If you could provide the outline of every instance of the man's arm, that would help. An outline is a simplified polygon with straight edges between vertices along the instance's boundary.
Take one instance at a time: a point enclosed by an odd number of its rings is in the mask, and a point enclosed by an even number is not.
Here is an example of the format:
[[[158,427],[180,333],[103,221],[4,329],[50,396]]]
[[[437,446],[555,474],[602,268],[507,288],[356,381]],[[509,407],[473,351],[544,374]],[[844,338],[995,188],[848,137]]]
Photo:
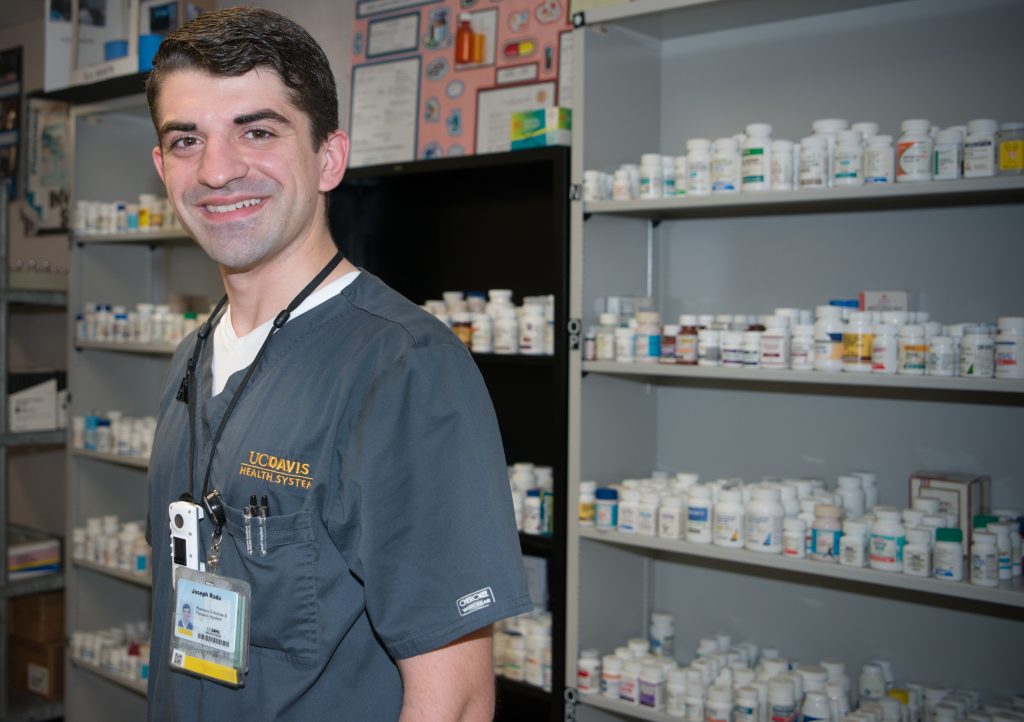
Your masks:
[[[492,628],[487,626],[436,650],[397,661],[404,687],[403,702],[400,722],[490,722],[494,715],[494,684],[492,650]]]

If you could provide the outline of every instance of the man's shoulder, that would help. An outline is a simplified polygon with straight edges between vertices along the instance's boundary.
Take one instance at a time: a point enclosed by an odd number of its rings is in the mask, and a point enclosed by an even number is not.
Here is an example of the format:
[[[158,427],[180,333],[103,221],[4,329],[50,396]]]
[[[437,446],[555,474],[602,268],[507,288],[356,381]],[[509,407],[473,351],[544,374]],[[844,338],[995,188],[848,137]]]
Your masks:
[[[359,278],[342,292],[351,307],[365,316],[367,323],[379,325],[384,333],[405,336],[413,346],[426,346],[438,343],[450,343],[455,337],[444,323],[372,274],[362,270]]]

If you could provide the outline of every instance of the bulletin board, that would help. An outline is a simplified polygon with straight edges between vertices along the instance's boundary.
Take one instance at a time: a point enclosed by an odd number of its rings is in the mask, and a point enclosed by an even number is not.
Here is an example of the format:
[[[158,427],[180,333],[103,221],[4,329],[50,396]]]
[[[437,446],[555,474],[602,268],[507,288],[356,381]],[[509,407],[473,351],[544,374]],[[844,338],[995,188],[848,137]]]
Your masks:
[[[571,20],[566,0],[357,0],[352,43],[352,69],[349,131],[352,143],[350,165],[359,166],[505,151],[510,149],[510,113],[558,105],[569,107],[571,99]],[[468,16],[468,23],[460,23],[460,15]]]

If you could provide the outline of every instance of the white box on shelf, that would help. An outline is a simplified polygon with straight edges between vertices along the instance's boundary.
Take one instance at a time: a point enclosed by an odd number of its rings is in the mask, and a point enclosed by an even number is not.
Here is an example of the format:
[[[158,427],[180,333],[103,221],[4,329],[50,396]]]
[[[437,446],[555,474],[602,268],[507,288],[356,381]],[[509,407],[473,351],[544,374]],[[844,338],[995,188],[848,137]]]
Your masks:
[[[965,556],[969,550],[973,515],[987,512],[989,505],[990,476],[976,474],[924,471],[917,471],[911,476],[909,486],[909,498],[911,502],[916,497],[934,498],[940,501],[940,512],[956,514],[963,537],[963,548]]]

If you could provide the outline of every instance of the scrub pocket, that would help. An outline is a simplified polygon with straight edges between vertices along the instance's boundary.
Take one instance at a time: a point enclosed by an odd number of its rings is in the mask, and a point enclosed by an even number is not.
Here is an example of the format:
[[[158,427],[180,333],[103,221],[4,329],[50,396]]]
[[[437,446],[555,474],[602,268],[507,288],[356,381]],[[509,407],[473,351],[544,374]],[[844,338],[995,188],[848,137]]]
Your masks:
[[[250,584],[252,596],[250,630],[251,652],[282,657],[297,665],[314,667],[318,660],[315,545],[310,510],[266,518],[267,556],[261,557],[258,551],[256,520],[252,519],[253,554],[247,552],[245,530],[241,511],[225,505],[227,520],[225,537],[222,545],[220,574],[245,580]]]

